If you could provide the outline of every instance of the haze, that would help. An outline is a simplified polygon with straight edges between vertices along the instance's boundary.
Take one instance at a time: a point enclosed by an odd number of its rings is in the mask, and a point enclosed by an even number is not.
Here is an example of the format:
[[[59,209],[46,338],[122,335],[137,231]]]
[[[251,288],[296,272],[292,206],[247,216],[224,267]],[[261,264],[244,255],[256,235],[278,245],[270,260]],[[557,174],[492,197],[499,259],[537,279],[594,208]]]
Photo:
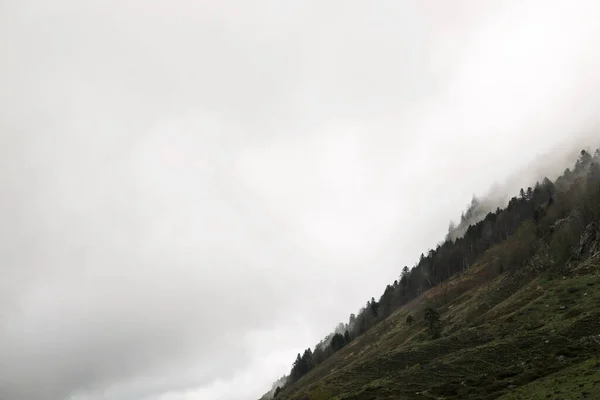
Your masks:
[[[121,400],[256,399],[289,369],[296,353],[314,344],[400,275],[400,271],[443,238],[451,219],[456,219],[474,194],[483,197],[495,183],[503,195],[512,195],[546,173],[552,177],[569,165],[576,150],[597,144],[600,90],[600,2],[523,0],[516,1],[444,0],[380,1],[292,1],[4,0],[0,2],[0,340],[0,398],[16,400],[91,399]]]

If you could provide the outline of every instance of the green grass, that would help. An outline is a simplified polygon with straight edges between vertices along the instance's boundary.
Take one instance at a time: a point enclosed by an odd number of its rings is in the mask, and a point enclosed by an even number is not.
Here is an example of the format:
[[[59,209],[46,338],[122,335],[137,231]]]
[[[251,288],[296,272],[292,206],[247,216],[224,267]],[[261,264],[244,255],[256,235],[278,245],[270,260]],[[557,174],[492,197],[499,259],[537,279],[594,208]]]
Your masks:
[[[570,272],[557,274],[549,264],[546,273],[521,271],[515,274],[504,274],[485,282],[486,265],[477,265],[461,276],[454,279],[445,289],[435,288],[396,312],[334,355],[284,391],[278,399],[290,400],[451,399],[503,399],[600,399],[600,371],[595,359],[600,347],[593,339],[600,339],[600,256],[572,268]],[[438,305],[444,327],[443,338],[431,341],[426,335],[420,315],[425,303]],[[409,313],[417,318],[410,329],[404,322]]]
[[[525,399],[536,400],[561,399],[600,399],[600,363],[593,359],[589,359],[581,362],[519,388],[503,396],[498,400],[512,400]]]

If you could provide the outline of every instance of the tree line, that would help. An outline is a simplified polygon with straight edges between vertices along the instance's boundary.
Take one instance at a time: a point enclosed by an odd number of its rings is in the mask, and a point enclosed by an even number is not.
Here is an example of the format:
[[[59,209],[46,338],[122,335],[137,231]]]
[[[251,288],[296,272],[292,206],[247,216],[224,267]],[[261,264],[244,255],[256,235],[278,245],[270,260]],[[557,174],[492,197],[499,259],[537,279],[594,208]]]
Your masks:
[[[287,384],[295,382],[329,357],[393,312],[431,288],[444,283],[453,276],[466,270],[491,247],[503,242],[510,243],[510,248],[500,253],[493,260],[497,273],[512,272],[523,266],[534,253],[537,238],[551,236],[553,253],[556,262],[564,262],[569,258],[584,225],[600,220],[600,148],[593,155],[586,150],[582,150],[573,168],[567,168],[554,183],[546,177],[532,187],[522,188],[517,196],[512,197],[505,208],[481,214],[482,206],[475,197],[461,218],[461,224],[457,227],[451,223],[448,234],[444,242],[420,256],[416,264],[411,268],[404,266],[401,270],[399,278],[387,286],[378,300],[371,298],[357,314],[351,314],[347,323],[340,323],[335,331],[311,349],[306,349],[302,355],[298,354],[290,372]],[[424,322],[432,338],[437,338],[441,333],[441,324],[436,310],[427,308],[424,315]],[[567,232],[556,232],[558,223],[576,209],[581,211],[580,225]],[[414,319],[410,314],[405,322],[409,325],[413,323]],[[465,221],[480,220],[465,228]],[[461,237],[456,233],[459,228],[464,232]]]

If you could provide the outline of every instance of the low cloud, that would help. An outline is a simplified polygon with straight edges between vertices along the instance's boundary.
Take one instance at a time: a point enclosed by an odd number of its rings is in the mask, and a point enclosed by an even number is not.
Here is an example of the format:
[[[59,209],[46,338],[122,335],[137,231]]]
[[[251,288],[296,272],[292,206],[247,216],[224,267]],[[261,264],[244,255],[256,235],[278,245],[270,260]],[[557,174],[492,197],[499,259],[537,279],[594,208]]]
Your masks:
[[[600,99],[599,8],[594,0],[568,5],[559,1],[491,2],[462,0],[452,5],[435,1],[385,2],[372,7],[355,1],[285,3],[228,1],[220,3],[66,0],[54,1],[5,1],[0,8],[0,47],[6,56],[0,68],[0,250],[0,397],[12,399],[237,399],[261,396],[275,379],[288,371],[297,351],[314,344],[398,276],[401,268],[444,237],[449,220],[458,216],[473,194],[483,198],[495,182],[500,197],[567,167],[569,158],[596,137]],[[528,162],[548,153],[543,163]]]

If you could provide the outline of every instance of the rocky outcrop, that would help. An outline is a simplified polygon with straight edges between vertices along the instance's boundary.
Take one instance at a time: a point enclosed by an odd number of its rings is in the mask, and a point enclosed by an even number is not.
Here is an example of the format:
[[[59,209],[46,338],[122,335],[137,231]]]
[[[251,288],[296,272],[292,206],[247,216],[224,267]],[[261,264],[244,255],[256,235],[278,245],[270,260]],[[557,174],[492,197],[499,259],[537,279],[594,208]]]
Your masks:
[[[600,250],[600,227],[595,223],[590,223],[585,229],[583,233],[580,238],[579,249],[579,254],[583,256],[592,256]]]

